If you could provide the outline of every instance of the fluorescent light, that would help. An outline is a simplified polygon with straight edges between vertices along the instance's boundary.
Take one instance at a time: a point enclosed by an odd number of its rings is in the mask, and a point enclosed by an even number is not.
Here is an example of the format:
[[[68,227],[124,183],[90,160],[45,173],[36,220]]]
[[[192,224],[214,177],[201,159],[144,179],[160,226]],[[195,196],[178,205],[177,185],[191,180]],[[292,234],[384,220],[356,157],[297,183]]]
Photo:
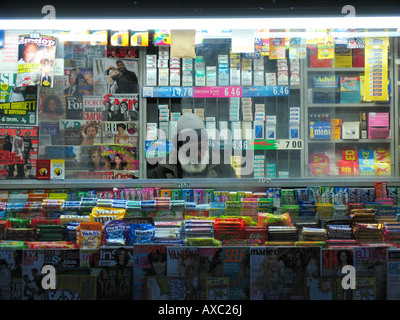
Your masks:
[[[0,30],[68,30],[72,28],[90,29],[94,30],[115,29],[141,30],[146,29],[193,29],[200,30],[205,28],[220,29],[302,29],[329,28],[340,28],[344,29],[363,28],[371,28],[375,29],[388,28],[400,28],[400,17],[391,16],[393,17],[339,17],[281,18],[164,18],[118,19],[56,19],[52,20],[34,19],[28,19],[18,20],[8,19],[0,20]]]

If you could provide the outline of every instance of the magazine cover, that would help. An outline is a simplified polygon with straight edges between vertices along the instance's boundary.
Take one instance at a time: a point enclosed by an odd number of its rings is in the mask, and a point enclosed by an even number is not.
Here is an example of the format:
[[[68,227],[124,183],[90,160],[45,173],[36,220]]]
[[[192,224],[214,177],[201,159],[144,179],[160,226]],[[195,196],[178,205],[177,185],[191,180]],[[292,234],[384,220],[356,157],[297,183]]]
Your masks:
[[[81,157],[83,156],[82,151],[83,147],[79,146],[71,146],[55,145],[51,146],[45,146],[45,153],[40,157],[48,160],[52,160],[61,159],[65,160],[65,164],[66,176],[69,176],[69,171],[80,170],[81,168]]]
[[[36,102],[37,96],[37,87],[32,86],[20,87],[16,87],[16,82],[17,74],[9,73],[0,73],[0,124],[36,125],[37,117],[37,106]]]
[[[222,260],[222,248],[218,247],[198,247],[199,257],[199,265],[198,269],[199,275],[199,300],[205,300],[207,292],[206,291],[206,285],[208,277],[222,277],[222,271],[223,273],[222,265],[223,267]]]
[[[388,249],[387,252],[387,300],[400,300],[400,271],[399,273],[400,267],[400,249]]]
[[[52,36],[36,34],[25,34],[19,36],[18,49],[18,64],[17,85],[18,87],[31,86],[36,86],[53,87],[54,67],[56,41],[56,37]]]
[[[79,120],[91,120],[89,119],[84,119],[83,116],[83,97],[81,96],[67,96],[65,97],[66,103],[65,102],[66,108],[66,119]]]
[[[56,280],[57,285],[57,289],[53,290],[52,289],[48,290],[47,295],[47,300],[61,300],[65,301],[76,300],[96,300],[96,287],[97,285],[96,280],[97,280],[96,276],[90,275],[74,275],[57,275]]]
[[[342,273],[342,268],[347,265],[353,266],[353,252],[352,248],[342,248],[332,249],[322,248],[321,252],[322,256],[321,267],[321,277],[332,277],[330,278],[338,277],[343,277],[345,274]]]
[[[229,278],[227,277],[208,277],[206,280],[206,300],[229,300]]]
[[[0,300],[22,300],[22,287],[22,250],[9,249],[0,250]]]
[[[38,118],[40,122],[45,121],[57,121],[66,118],[66,97],[63,95],[52,95],[54,94],[49,95],[39,94],[38,97]]]
[[[96,276],[96,290],[97,295],[96,300],[132,300],[133,292],[133,267],[96,267],[90,269],[91,275]]]
[[[65,67],[82,68],[93,68],[93,60],[98,58],[102,58],[106,57],[107,51],[107,47],[102,45],[92,45],[87,41],[64,41],[64,59]]]
[[[15,269],[14,260],[14,250],[9,250],[3,249],[5,250],[0,250],[0,300],[11,300],[11,292],[12,270]]]
[[[80,267],[83,267],[90,268],[98,266],[98,264],[100,256],[99,249],[81,249],[79,250],[80,256]]]
[[[250,295],[250,251],[249,247],[237,246],[239,247],[222,247],[223,271],[223,277],[229,277],[229,300],[248,300]]]
[[[93,69],[91,68],[80,68],[78,71],[76,79],[77,90],[77,94],[82,96],[87,95],[93,95],[94,93],[93,73]]]
[[[121,93],[139,93],[139,72],[138,59],[103,58],[105,59],[93,59],[93,71],[94,85],[95,89],[94,94],[99,95]]]
[[[186,292],[185,300],[199,300],[199,276],[198,272],[199,260],[199,253],[197,247],[167,247],[167,275],[170,277],[185,277],[185,287],[180,289]]]
[[[320,276],[320,247],[292,247],[290,248],[278,247],[278,258],[280,266],[280,272],[278,280],[278,293],[279,299],[290,300],[300,300],[307,299],[306,280],[308,278],[316,278]]]
[[[139,94],[104,94],[104,104],[105,108],[103,118],[104,121],[135,121],[139,120]]]
[[[375,296],[377,300],[386,299],[386,286],[387,282],[386,277],[387,273],[386,258],[386,252],[387,248],[383,247],[378,247],[360,246],[353,248],[354,261],[354,265],[356,273],[356,279],[366,277],[373,277],[375,281]]]
[[[35,179],[36,175],[36,167],[38,155],[38,127],[20,126],[0,126],[0,178],[13,179]]]
[[[138,147],[139,125],[137,121],[133,122],[117,121],[103,121],[102,124],[102,144],[127,145],[134,146]]]
[[[104,116],[106,108],[105,104],[105,100],[104,97],[100,96],[83,96],[82,109],[82,120],[99,121],[105,121]]]
[[[145,300],[185,300],[186,294],[184,290],[185,286],[185,277],[159,276],[150,276],[146,278],[145,293]]]
[[[307,291],[308,295],[307,296],[308,300],[316,301],[321,300],[332,300],[333,298],[333,279],[331,278],[326,278],[322,277],[320,278],[307,278]]]
[[[134,277],[134,300],[146,300],[146,285],[148,277],[163,277],[167,276],[167,247],[164,245],[142,244],[136,244],[134,247],[133,271]]]
[[[101,267],[133,267],[133,247],[100,247],[99,252],[99,256],[98,265]]]
[[[278,251],[276,247],[250,247],[250,300],[278,300],[278,279],[280,266],[278,260]]]
[[[138,58],[137,47],[123,47],[111,46],[107,46],[107,57],[112,58],[123,58],[127,59]]]
[[[45,300],[45,291],[42,287],[41,280],[42,282],[42,276],[41,271],[43,266],[46,264],[45,259],[45,254],[44,250],[23,250],[22,275],[23,284],[22,293],[22,300]]]
[[[376,293],[375,278],[373,277],[357,277],[356,282],[356,287],[354,290],[354,300],[377,300]]]
[[[105,146],[103,144],[100,148],[102,157],[108,157],[109,163],[109,168],[107,162],[107,166],[106,170],[119,171],[137,171],[139,163],[138,156],[138,152],[137,147],[133,146],[119,145],[109,145]]]
[[[77,145],[86,146],[101,143],[101,121],[71,120],[59,120],[59,131],[60,135],[64,138],[64,145]]]

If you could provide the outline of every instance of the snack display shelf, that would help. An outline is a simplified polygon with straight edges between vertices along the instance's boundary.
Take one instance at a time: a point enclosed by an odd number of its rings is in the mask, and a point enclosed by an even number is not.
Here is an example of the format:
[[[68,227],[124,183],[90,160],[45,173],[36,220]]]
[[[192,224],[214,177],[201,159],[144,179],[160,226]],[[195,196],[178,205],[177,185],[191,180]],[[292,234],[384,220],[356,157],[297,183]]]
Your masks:
[[[310,103],[312,104],[308,104],[309,108],[327,108],[325,107],[334,108],[383,108],[389,108],[390,106],[389,104],[377,103],[353,103],[349,104],[345,103],[340,103],[334,104],[328,103],[318,104]]]
[[[144,187],[177,188],[207,188],[211,187],[220,190],[241,190],[264,191],[268,187],[278,187],[285,188],[315,186],[325,186],[340,187],[344,186],[351,187],[366,187],[373,186],[374,182],[386,181],[389,186],[395,186],[400,185],[400,178],[389,176],[378,176],[345,176],[325,177],[301,178],[278,178],[274,179],[266,178],[253,178],[235,179],[229,178],[175,179],[149,179],[101,180],[95,179],[83,180],[75,179],[60,181],[42,181],[38,180],[14,181],[6,181],[0,184],[0,189],[54,189],[88,189],[92,188],[97,189],[131,187]]]

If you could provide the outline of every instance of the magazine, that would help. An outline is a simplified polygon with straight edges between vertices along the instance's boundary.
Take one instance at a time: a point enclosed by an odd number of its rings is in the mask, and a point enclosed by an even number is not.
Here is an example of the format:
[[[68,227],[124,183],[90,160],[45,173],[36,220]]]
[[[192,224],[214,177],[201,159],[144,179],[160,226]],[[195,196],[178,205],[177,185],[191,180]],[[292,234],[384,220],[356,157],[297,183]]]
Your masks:
[[[248,300],[250,296],[250,251],[249,247],[222,247],[223,271],[223,277],[229,277],[229,300]]]
[[[35,179],[36,175],[36,167],[38,156],[38,127],[24,126],[0,126],[0,178],[15,179]]]
[[[90,269],[91,275],[96,276],[97,289],[96,300],[132,300],[133,294],[133,267],[96,267]]]
[[[43,121],[57,121],[66,118],[66,97],[63,95],[58,95],[52,94],[48,95],[42,94],[38,94],[38,118],[40,123]]]
[[[147,288],[146,289],[147,281],[147,277],[163,277],[167,276],[167,247],[164,245],[142,244],[136,244],[134,247],[134,264],[133,268],[134,278],[134,300],[146,300]]]
[[[16,82],[17,74],[11,73],[0,73],[0,124],[9,124],[36,125],[37,117],[37,106],[36,102],[37,96],[37,87],[32,86],[20,87],[16,87]]]
[[[387,273],[386,258],[386,247],[380,247],[360,246],[358,247],[354,247],[354,265],[356,273],[356,279],[366,277],[366,278],[370,277],[374,278],[375,296],[377,300],[386,299],[386,288],[387,282],[386,277]],[[362,280],[359,281],[363,282]]]
[[[48,290],[47,295],[47,300],[63,300],[61,301],[70,300],[96,300],[96,276],[90,275],[75,275],[71,274],[69,275],[57,275],[56,281],[57,285],[57,289],[53,290],[52,289]]]
[[[95,89],[94,94],[99,95],[121,93],[139,93],[139,74],[138,59],[107,58],[101,59],[94,58],[93,61],[93,76]]]
[[[199,257],[199,268],[198,266],[199,274],[199,300],[205,300],[207,292],[206,285],[208,277],[222,277],[222,271],[223,273],[222,265],[223,267],[222,260],[222,248],[218,247],[198,247]]]
[[[279,274],[278,251],[276,247],[250,247],[250,300],[278,300],[278,278]]]
[[[134,253],[133,247],[101,247],[99,251],[99,258],[98,265],[101,267],[133,267],[133,251]]]
[[[170,277],[185,277],[185,287],[180,289],[186,292],[185,300],[199,300],[199,276],[198,272],[199,260],[199,252],[197,247],[180,247],[167,247],[167,275]]]
[[[308,294],[307,296],[308,300],[314,300],[312,301],[321,300],[332,300],[333,298],[333,282],[332,278],[326,278],[320,277],[322,278],[307,278],[307,288]]]
[[[400,249],[388,249],[387,252],[387,300],[400,300],[400,271],[399,273],[400,267]]]
[[[82,109],[82,120],[98,121],[102,121],[106,119],[104,119],[105,107],[105,101],[104,97],[100,96],[83,96]]]
[[[36,86],[53,87],[54,67],[56,41],[56,37],[53,36],[36,34],[36,35],[25,34],[19,36],[18,49],[18,64],[17,85],[18,87],[31,86]]]
[[[186,296],[185,289],[185,277],[159,276],[150,276],[146,278],[145,294],[146,300],[185,300]]]
[[[227,277],[208,277],[206,280],[206,300],[229,300],[229,278]]]
[[[133,122],[117,121],[103,121],[102,124],[102,144],[129,145],[138,147],[139,124],[137,121]]]
[[[104,121],[135,121],[139,120],[139,94],[104,94],[104,104],[105,108],[103,118]]]
[[[79,68],[93,68],[93,59],[106,57],[107,51],[107,47],[102,45],[90,45],[88,41],[64,41],[64,61],[66,67]]]
[[[101,121],[71,120],[59,120],[59,128],[60,134],[64,139],[64,145],[73,145],[90,146],[101,142]]]
[[[316,278],[320,277],[320,247],[294,247],[288,248],[282,247],[278,247],[278,258],[280,269],[278,280],[278,293],[279,299],[290,300],[303,300],[307,298],[306,281],[307,278]]]
[[[322,254],[321,269],[321,277],[332,277],[330,278],[338,277],[342,278],[345,274],[342,273],[342,268],[347,265],[353,266],[353,252],[352,248],[339,248],[331,249],[323,248],[321,254]]]

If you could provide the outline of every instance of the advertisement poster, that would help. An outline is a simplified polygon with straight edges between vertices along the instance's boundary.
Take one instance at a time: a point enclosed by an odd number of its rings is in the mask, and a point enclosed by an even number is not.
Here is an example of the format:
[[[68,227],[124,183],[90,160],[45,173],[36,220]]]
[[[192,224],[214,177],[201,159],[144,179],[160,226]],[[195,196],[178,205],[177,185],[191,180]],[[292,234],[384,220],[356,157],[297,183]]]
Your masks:
[[[18,54],[18,68],[17,85],[18,87],[29,86],[36,86],[53,87],[54,70],[54,66],[56,42],[56,37],[52,36],[36,34],[38,35],[29,34],[19,35]]]

